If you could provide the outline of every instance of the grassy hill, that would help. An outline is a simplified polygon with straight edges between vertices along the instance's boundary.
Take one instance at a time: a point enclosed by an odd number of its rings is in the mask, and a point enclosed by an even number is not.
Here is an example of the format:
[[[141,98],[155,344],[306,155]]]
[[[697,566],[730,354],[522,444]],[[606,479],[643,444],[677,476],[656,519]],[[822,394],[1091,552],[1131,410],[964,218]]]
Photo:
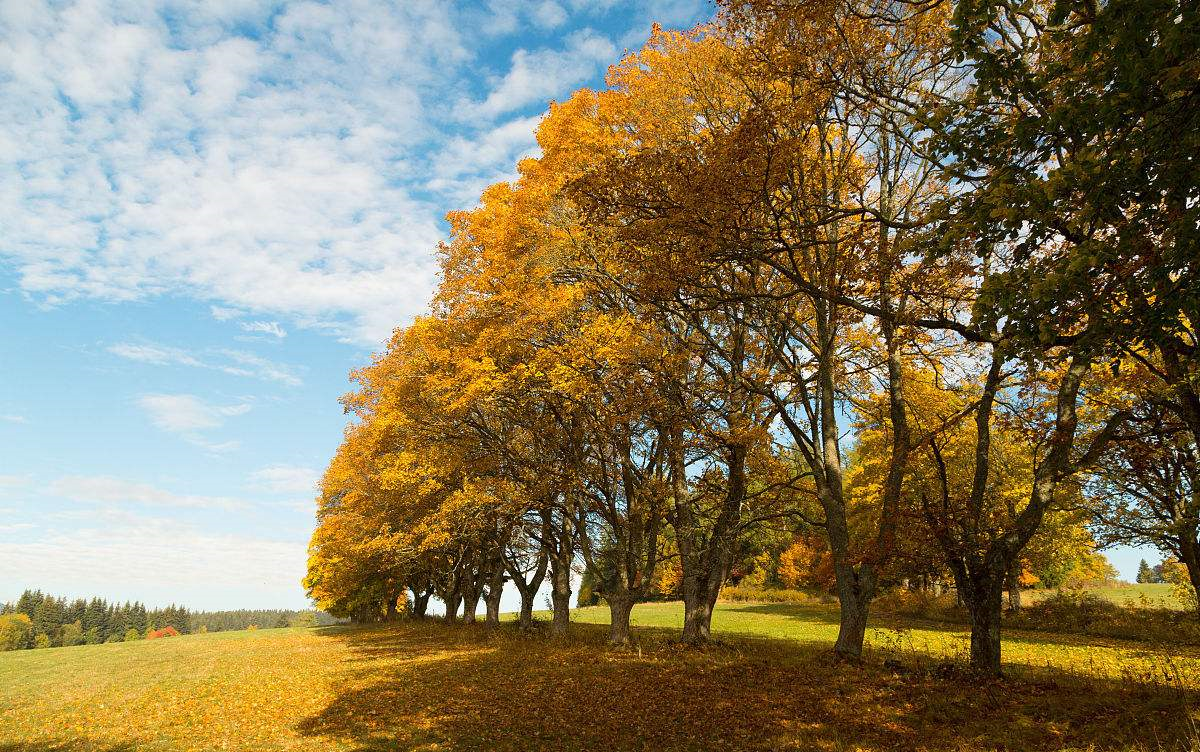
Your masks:
[[[575,635],[564,644],[520,635],[507,626],[496,632],[430,623],[409,623],[373,628],[283,629],[198,635],[159,640],[0,654],[0,751],[87,750],[550,750],[669,749],[938,750],[1179,749],[1196,735],[1188,715],[1200,686],[1200,652],[1190,648],[1157,653],[1133,644],[1034,633],[1012,634],[1005,643],[1010,679],[979,685],[946,661],[964,650],[965,634],[958,628],[889,621],[870,631],[870,656],[858,667],[837,662],[826,652],[836,632],[835,610],[827,606],[722,604],[713,624],[726,641],[705,651],[681,649],[670,641],[680,620],[680,604],[643,604],[635,609],[638,646],[626,651],[603,646],[604,608],[577,610]]]

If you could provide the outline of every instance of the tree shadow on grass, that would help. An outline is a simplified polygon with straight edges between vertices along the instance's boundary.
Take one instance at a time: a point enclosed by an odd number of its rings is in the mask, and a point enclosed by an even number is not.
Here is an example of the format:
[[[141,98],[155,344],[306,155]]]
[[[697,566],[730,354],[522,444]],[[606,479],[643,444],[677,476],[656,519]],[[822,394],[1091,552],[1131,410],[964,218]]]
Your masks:
[[[485,637],[480,630],[420,624],[329,635],[345,642],[361,663],[353,663],[342,692],[321,712],[298,723],[299,734],[349,744],[359,751],[442,749],[469,750],[802,750],[845,749],[944,751],[984,749],[1055,750],[1066,748],[1126,749],[1135,743],[1164,750],[1180,746],[1190,730],[1179,696],[1162,689],[1091,680],[1085,689],[1063,682],[979,681],[956,674],[895,673],[870,665],[851,665],[781,640],[758,639],[703,651],[683,649],[663,641],[637,651],[604,648],[602,626],[576,625],[574,638],[561,643],[519,638],[510,629]]]

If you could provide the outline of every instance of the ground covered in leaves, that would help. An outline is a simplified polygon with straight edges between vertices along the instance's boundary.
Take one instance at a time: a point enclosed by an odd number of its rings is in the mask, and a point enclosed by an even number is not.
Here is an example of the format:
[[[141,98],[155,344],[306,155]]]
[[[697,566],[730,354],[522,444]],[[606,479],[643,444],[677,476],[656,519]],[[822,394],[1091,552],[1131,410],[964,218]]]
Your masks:
[[[835,614],[829,608],[728,603],[715,620],[726,640],[701,652],[672,644],[678,604],[639,605],[638,647],[618,651],[603,646],[602,610],[580,610],[574,638],[562,644],[520,635],[508,625],[492,635],[481,630],[417,622],[374,628],[286,629],[200,635],[161,640],[0,654],[0,752],[53,750],[659,750],[936,750],[1185,749],[1194,742],[1200,655],[1115,643],[1090,645],[1053,635],[1017,634],[1004,647],[1015,660],[1005,681],[971,681],[952,660],[964,637],[959,630],[886,622],[870,634],[872,650],[862,666],[836,662],[827,651]]]

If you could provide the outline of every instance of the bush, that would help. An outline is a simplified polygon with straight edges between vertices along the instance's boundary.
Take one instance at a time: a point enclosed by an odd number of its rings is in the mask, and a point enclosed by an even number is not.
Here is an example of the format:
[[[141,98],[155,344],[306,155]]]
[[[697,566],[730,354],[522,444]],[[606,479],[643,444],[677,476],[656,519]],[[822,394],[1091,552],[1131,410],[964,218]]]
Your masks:
[[[61,642],[62,646],[75,646],[84,644],[85,638],[80,621],[76,620],[75,622],[63,625]]]
[[[815,605],[835,602],[836,598],[826,593],[815,593],[799,590],[762,588],[742,585],[725,587],[721,592],[720,599],[724,601],[737,602],[789,603]]]
[[[34,635],[31,621],[28,615],[21,613],[13,613],[0,616],[0,651],[27,649],[32,648],[34,644]]]
[[[142,635],[137,629],[133,628],[129,628],[126,632],[124,636],[124,641],[134,641],[142,639]]]
[[[47,648],[51,647],[51,641],[48,635],[44,633],[38,633],[34,640],[34,647],[38,649]]]
[[[180,633],[172,626],[167,626],[160,629],[153,629],[148,631],[146,635],[147,640],[178,636]]]
[[[951,592],[938,595],[928,592],[899,589],[892,589],[881,594],[872,601],[871,610],[879,612],[905,616],[913,618],[941,621],[966,622],[966,613],[958,604],[955,596]]]

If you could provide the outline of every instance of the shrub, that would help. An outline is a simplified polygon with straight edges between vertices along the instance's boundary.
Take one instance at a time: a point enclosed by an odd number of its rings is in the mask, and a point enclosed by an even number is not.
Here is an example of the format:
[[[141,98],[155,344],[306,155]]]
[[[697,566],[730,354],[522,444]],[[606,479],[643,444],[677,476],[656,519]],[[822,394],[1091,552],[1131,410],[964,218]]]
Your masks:
[[[51,647],[51,641],[48,635],[44,633],[38,633],[34,640],[34,647],[38,649],[47,648]]]
[[[0,615],[0,651],[27,649],[32,648],[34,643],[34,637],[31,619],[25,613],[12,613],[10,614]]]
[[[133,641],[142,639],[141,633],[135,628],[129,628],[126,632],[124,636],[124,641]]]
[[[827,593],[815,593],[799,590],[762,588],[742,585],[725,587],[721,592],[720,598],[724,601],[737,602],[753,602],[811,604],[831,603],[837,599]]]
[[[892,589],[881,594],[873,600],[871,606],[872,610],[914,618],[941,621],[964,622],[967,614],[958,604],[955,596],[951,592],[938,595],[928,592],[903,589]]]
[[[1173,594],[1177,597],[1187,610],[1194,612],[1198,609],[1198,600],[1200,596],[1192,586],[1186,567],[1183,563],[1169,559],[1161,564],[1161,581],[1171,585]]]
[[[81,622],[77,619],[75,622],[63,625],[61,642],[62,646],[74,646],[84,644],[85,638],[82,627]]]
[[[146,635],[146,640],[178,636],[180,633],[172,626],[167,626],[160,629],[149,630]]]

